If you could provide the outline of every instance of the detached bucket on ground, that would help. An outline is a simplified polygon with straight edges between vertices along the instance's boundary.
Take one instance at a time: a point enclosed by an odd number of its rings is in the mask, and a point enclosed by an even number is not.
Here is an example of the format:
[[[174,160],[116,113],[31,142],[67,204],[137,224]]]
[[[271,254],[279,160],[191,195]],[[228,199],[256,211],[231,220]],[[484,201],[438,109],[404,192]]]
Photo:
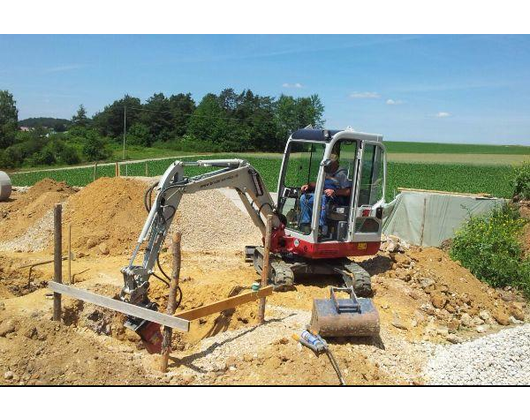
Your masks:
[[[352,287],[338,288],[330,287],[330,299],[315,299],[313,305],[312,317],[310,326],[311,330],[323,337],[357,337],[378,336],[380,329],[380,324],[379,315],[371,299],[357,298]],[[349,298],[343,299],[337,298],[335,292],[345,292],[349,294]]]

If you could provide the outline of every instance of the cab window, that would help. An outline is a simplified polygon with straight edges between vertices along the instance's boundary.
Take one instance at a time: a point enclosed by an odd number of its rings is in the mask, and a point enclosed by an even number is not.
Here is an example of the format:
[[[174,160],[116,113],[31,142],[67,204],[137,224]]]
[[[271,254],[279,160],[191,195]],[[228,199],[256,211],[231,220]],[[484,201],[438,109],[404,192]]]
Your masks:
[[[383,178],[384,174],[383,159],[383,149],[374,144],[364,144],[361,166],[361,173],[358,205],[373,205],[381,199],[383,198]]]

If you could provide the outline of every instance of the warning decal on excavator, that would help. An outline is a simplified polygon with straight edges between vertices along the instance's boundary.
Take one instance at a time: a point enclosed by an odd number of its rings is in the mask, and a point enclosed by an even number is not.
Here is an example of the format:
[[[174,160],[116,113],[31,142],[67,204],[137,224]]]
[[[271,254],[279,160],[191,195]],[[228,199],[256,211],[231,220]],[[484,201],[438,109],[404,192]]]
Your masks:
[[[358,250],[366,250],[367,248],[367,243],[363,242],[359,243],[357,245]]]

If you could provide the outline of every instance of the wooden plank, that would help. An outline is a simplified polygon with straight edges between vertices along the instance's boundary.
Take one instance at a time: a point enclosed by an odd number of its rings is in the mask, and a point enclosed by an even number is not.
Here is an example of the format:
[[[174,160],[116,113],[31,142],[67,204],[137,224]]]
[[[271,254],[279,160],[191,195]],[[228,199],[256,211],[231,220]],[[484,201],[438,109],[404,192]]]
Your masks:
[[[256,292],[249,292],[232,297],[210,304],[197,308],[178,313],[174,316],[190,321],[219,312],[236,307],[236,306],[256,300],[263,297],[271,295],[273,292],[273,286],[268,286]]]
[[[51,281],[47,284],[49,288],[56,293],[63,294],[100,306],[110,309],[132,316],[147,320],[185,332],[189,332],[189,321],[179,318],[144,308],[87,291]]]
[[[491,194],[483,193],[470,193],[452,192],[436,190],[419,189],[409,188],[398,187],[397,190],[400,192],[404,191],[407,192],[420,192],[440,194],[448,195],[465,196],[483,198],[492,198]]]

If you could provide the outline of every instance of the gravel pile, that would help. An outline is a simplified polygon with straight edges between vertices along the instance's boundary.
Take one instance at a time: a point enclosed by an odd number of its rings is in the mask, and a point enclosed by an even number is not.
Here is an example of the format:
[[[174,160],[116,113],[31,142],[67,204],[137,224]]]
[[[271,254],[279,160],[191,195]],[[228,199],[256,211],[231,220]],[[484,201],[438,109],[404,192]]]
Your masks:
[[[50,242],[50,238],[53,238],[54,222],[54,217],[53,210],[49,210],[45,215],[25,232],[25,234],[8,241],[0,242],[0,251],[32,252],[36,252],[43,251]]]
[[[497,333],[486,336],[476,340],[455,345],[437,347],[425,370],[425,374],[431,384],[456,385],[530,385],[530,364],[527,359],[530,354],[530,323],[516,327],[503,330]]]

